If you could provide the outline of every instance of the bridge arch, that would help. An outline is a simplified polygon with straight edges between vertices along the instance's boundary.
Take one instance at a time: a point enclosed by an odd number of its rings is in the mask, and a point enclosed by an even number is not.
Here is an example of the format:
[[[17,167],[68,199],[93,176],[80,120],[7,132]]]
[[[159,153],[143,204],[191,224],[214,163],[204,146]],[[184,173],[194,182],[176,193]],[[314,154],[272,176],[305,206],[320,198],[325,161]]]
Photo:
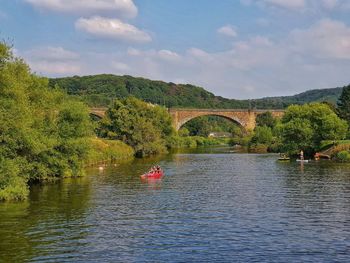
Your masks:
[[[173,126],[177,132],[185,123],[197,117],[211,115],[223,117],[228,119],[239,124],[243,127],[245,131],[250,131],[254,129],[256,125],[256,116],[269,110],[255,110],[233,109],[180,109],[173,108],[169,109],[170,116],[172,116]],[[281,110],[270,110],[273,116],[276,117],[282,117],[285,111]]]
[[[229,116],[221,114],[209,113],[202,113],[198,114],[193,114],[193,115],[180,120],[178,124],[176,125],[179,126],[175,128],[178,130],[181,129],[185,124],[199,117],[206,116],[215,116],[223,118],[232,122],[236,124],[238,124],[241,129],[245,130],[243,121],[237,117],[235,116]]]
[[[223,117],[237,123],[246,130],[254,129],[255,125],[255,116],[253,112],[246,110],[241,110],[219,109],[170,109],[169,112],[172,117],[173,123],[174,128],[178,131],[184,124],[193,119],[197,117],[204,116],[209,116],[211,115]]]

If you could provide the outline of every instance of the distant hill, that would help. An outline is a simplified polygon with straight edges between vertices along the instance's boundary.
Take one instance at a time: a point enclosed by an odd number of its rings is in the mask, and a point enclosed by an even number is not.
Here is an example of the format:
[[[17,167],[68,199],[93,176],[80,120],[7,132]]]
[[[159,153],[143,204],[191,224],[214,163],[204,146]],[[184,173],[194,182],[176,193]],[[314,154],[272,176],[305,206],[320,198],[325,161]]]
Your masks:
[[[250,100],[240,100],[223,98],[205,90],[204,88],[188,84],[180,84],[168,83],[161,81],[155,81],[143,78],[139,78],[128,76],[120,76],[103,74],[101,75],[95,75],[79,77],[79,76],[49,79],[51,88],[57,85],[66,90],[69,94],[79,97],[85,101],[91,106],[108,106],[113,98],[123,98],[129,96],[133,96],[154,103],[164,105],[168,107],[209,108],[238,108],[279,109],[284,108],[291,104],[300,104],[318,101],[318,102],[325,101],[335,104],[341,93],[342,88],[324,89],[307,91],[293,96],[272,97]]]
[[[303,104],[311,102],[327,102],[331,103],[335,105],[342,92],[343,87],[337,87],[339,88],[321,89],[317,89],[311,90],[298,94],[291,96],[269,97],[259,99],[255,100],[258,107],[265,108],[269,106],[269,105],[273,105],[273,108],[284,108],[292,104]]]

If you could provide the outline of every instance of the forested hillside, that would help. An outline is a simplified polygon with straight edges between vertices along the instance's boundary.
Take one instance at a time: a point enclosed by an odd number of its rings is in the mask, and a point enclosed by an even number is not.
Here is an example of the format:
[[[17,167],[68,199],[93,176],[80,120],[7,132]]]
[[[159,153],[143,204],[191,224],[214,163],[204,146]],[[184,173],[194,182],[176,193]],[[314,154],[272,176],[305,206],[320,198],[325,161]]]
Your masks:
[[[80,77],[78,76],[62,78],[50,79],[50,87],[57,85],[67,90],[69,94],[77,96],[81,98],[91,106],[108,106],[113,98],[124,98],[131,95],[146,101],[170,107],[212,108],[244,108],[273,109],[284,108],[291,104],[301,104],[316,101],[327,101],[335,104],[340,95],[342,88],[338,88],[318,90],[312,90],[292,96],[274,97],[251,100],[240,100],[223,98],[207,91],[204,88],[188,84],[180,84],[168,83],[161,81],[156,81],[128,76],[119,76],[103,74],[104,75],[96,75]]]

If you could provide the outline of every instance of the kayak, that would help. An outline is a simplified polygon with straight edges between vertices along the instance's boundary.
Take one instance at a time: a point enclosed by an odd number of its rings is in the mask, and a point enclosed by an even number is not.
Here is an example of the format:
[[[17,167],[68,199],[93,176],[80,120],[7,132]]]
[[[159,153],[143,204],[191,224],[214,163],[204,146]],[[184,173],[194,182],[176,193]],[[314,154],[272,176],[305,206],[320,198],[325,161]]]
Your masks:
[[[141,175],[141,179],[159,179],[163,177],[164,176],[164,172],[162,171],[154,171],[156,172],[151,172]]]
[[[279,160],[277,161],[290,161],[290,158],[288,157],[282,157],[277,159]]]

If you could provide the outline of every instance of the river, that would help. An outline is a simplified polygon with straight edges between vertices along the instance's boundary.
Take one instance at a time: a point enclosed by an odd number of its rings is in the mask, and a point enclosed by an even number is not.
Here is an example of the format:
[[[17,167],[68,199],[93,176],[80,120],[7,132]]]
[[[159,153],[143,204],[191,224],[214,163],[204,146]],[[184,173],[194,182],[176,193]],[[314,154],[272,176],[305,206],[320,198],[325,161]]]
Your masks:
[[[153,159],[144,159],[107,166],[103,171],[96,168],[89,169],[86,178],[67,179],[51,184],[33,186],[28,202],[0,204],[0,262],[350,262],[350,165],[325,162],[304,164],[276,162],[276,155],[241,154],[231,153],[225,148],[208,151],[177,153]],[[155,163],[159,163],[167,173],[161,181],[145,183],[138,176]]]

